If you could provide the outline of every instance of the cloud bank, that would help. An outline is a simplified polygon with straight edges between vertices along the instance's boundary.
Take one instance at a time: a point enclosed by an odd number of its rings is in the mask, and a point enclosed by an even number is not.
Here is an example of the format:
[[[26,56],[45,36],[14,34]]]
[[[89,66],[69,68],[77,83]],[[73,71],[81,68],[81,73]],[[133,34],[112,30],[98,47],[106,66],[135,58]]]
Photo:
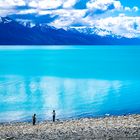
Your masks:
[[[117,35],[121,35],[122,36],[131,38],[134,37],[139,37],[140,33],[140,28],[139,24],[140,20],[139,13],[139,7],[136,5],[130,7],[122,4],[120,0],[65,0],[39,0],[41,1],[35,0],[1,0],[0,3],[0,16],[9,16],[13,17],[18,20],[29,21],[33,22],[37,20],[34,19],[38,19],[41,24],[42,20],[41,16],[45,17],[43,23],[49,23],[49,25],[54,26],[57,28],[79,27],[91,28],[94,27],[101,29],[105,29]]]

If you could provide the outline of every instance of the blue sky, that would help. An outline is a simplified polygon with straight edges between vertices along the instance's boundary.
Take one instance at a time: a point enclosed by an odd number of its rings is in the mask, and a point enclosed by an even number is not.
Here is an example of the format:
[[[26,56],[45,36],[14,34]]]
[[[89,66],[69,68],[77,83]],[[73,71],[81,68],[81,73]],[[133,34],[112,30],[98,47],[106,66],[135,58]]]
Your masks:
[[[41,23],[56,27],[57,28],[97,28],[97,34],[102,35],[107,35],[109,31],[110,32],[116,35],[119,35],[131,38],[134,37],[140,37],[140,1],[138,0],[0,0],[0,16],[9,16],[21,22],[31,22],[33,26],[36,23]],[[105,31],[102,30],[107,30]]]
[[[134,6],[138,6],[139,8],[140,4],[140,1],[138,0],[120,0],[122,4],[122,5],[131,7],[132,8]]]

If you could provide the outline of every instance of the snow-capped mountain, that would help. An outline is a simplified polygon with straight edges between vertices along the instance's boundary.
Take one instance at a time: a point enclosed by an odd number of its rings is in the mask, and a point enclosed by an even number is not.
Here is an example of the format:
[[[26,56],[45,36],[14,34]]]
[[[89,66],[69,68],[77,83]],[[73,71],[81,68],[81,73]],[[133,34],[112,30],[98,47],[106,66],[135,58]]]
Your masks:
[[[103,37],[107,36],[111,36],[116,38],[120,38],[124,36],[117,35],[111,31],[108,31],[108,30],[95,27],[88,27],[82,26],[84,27],[69,27],[65,29],[69,31],[74,31],[74,30],[79,32],[82,33],[89,35],[97,35]]]
[[[4,24],[12,22],[12,19],[8,17],[0,17],[0,23],[3,23]]]
[[[96,27],[90,28],[86,28],[82,27],[62,29],[58,29],[54,27],[49,26],[46,24],[33,24],[29,22],[18,22],[8,17],[1,17],[0,20],[0,44],[3,45],[140,45],[140,40],[136,38],[131,39],[122,37],[115,36],[113,33],[108,31],[95,28]]]
[[[35,24],[29,21],[18,21],[18,23],[26,27],[31,28],[35,26]]]

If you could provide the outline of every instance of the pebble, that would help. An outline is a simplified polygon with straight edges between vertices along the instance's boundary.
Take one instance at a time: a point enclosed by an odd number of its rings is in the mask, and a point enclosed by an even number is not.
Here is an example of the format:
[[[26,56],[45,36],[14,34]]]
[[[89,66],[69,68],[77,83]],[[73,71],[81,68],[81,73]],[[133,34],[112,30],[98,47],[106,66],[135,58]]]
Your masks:
[[[40,122],[34,126],[33,127],[31,123],[16,123],[0,124],[0,140],[79,140],[97,140],[113,140],[118,139],[127,140],[140,140],[140,115],[130,115],[126,116],[114,116],[99,118],[85,118],[74,120],[70,120],[62,121],[58,120],[57,122],[53,123],[49,121]]]

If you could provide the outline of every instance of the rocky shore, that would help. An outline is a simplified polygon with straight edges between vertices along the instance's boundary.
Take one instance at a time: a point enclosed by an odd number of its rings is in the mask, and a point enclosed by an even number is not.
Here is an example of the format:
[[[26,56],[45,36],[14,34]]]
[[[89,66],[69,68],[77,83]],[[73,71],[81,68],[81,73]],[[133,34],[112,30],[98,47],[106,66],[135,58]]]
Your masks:
[[[31,123],[8,123],[0,124],[0,140],[140,140],[140,115],[130,115],[126,116],[119,116],[99,118],[85,118],[77,120],[58,121],[54,123],[49,121],[40,122],[34,126],[33,127]]]

